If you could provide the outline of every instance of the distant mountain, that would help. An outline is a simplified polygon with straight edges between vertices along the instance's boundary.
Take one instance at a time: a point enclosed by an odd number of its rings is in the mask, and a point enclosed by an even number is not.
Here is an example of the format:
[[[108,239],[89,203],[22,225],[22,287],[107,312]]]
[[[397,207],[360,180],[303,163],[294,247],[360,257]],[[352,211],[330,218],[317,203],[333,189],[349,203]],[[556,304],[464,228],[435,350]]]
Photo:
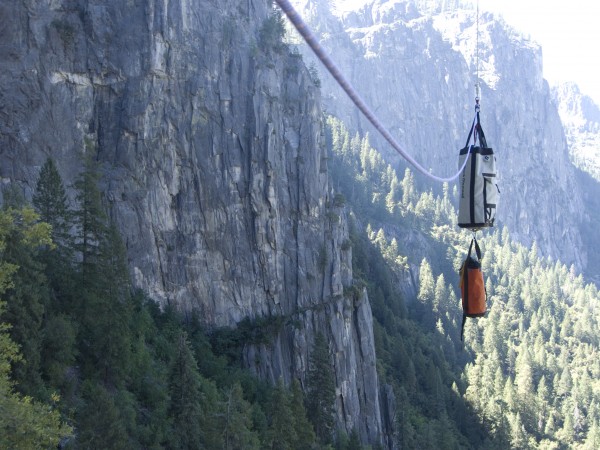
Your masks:
[[[474,8],[461,9],[456,2],[375,1],[358,10],[332,13],[325,1],[299,1],[294,2],[342,71],[390,131],[419,162],[436,174],[449,176],[457,169],[457,151],[464,145],[473,116],[476,76],[478,72],[481,85],[481,119],[489,144],[497,151],[501,195],[498,213],[499,224],[508,226],[513,238],[528,246],[537,241],[541,253],[583,269],[587,264],[587,250],[582,243],[581,228],[585,213],[581,190],[576,181],[575,168],[570,161],[567,140],[558,110],[542,71],[542,51],[536,43],[518,33],[500,18],[488,13],[481,14],[479,25],[479,52],[477,52],[476,14]],[[300,52],[319,70],[325,109],[342,120],[353,130],[370,134],[371,140],[395,166],[402,168],[405,164],[357,110],[305,45],[299,45]]]
[[[589,97],[581,93],[577,85],[572,83],[565,83],[552,88],[552,94],[556,102],[561,120],[564,126],[572,161],[577,167],[593,176],[596,180],[600,181],[600,107]]]

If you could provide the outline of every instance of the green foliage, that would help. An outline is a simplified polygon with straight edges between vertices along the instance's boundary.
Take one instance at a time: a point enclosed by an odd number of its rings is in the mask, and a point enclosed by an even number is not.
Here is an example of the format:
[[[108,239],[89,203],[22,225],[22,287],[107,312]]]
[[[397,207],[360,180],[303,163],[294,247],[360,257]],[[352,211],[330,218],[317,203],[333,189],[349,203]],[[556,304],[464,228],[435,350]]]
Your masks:
[[[201,407],[203,401],[201,381],[198,373],[195,359],[190,349],[186,334],[182,333],[179,338],[179,343],[169,378],[170,382],[169,391],[170,400],[169,415],[173,421],[172,427],[174,432],[170,434],[169,445],[173,448],[201,448],[203,440],[202,431],[200,426],[203,414]]]
[[[123,243],[105,214],[97,184],[101,174],[90,160],[76,185],[77,202],[70,211],[58,172],[50,161],[43,168],[34,200],[39,216],[14,195],[9,207],[0,213],[0,293],[6,302],[0,304],[0,448],[45,448],[66,437],[73,448],[332,448],[335,434],[337,448],[361,448],[356,429],[348,436],[334,429],[335,387],[327,340],[316,335],[306,376],[307,395],[304,399],[298,382],[269,386],[241,368],[244,345],[269,345],[293,319],[283,316],[241,321],[237,327],[205,331],[196,312],[184,317],[167,304],[162,310],[142,293],[131,291]],[[372,306],[379,381],[394,388],[397,407],[393,433],[398,448],[597,448],[600,434],[599,295],[598,289],[562,263],[541,257],[536,244],[529,249],[512,242],[507,228],[488,233],[480,242],[484,252],[483,267],[489,299],[488,317],[467,323],[464,349],[459,340],[460,317],[456,270],[464,257],[466,237],[456,230],[450,190],[420,192],[410,169],[401,178],[369,144],[368,137],[350,136],[341,124],[330,117],[326,136],[334,159],[333,174],[340,191],[332,201],[332,208],[350,208],[350,239],[342,245],[352,250],[355,284],[346,291],[358,295],[366,286]],[[314,263],[327,265],[326,245]]]
[[[210,339],[211,344],[216,353],[220,355],[227,356],[230,362],[239,361],[243,347],[250,344],[258,345],[272,343],[274,338],[277,336],[288,319],[284,316],[270,316],[256,319],[245,318],[240,321],[235,328],[225,327],[214,330],[211,334]]]
[[[314,345],[309,360],[309,368],[307,378],[307,401],[306,399],[307,410],[311,412],[309,418],[314,428],[315,433],[317,437],[322,444],[331,443],[334,427],[335,381],[329,354],[329,349],[327,341],[322,333],[318,333],[315,338]]]
[[[49,295],[45,285],[46,281],[43,272],[43,268],[37,260],[41,248],[52,245],[50,237],[50,228],[48,224],[39,221],[39,217],[29,206],[19,210],[10,208],[2,212],[0,238],[1,269],[10,279],[10,284],[0,281],[0,285],[5,284],[4,297],[7,303],[5,320],[12,324],[10,332],[11,339],[18,343],[23,359],[14,363],[13,369],[16,377],[23,380],[19,385],[19,392],[29,395],[41,394],[43,390],[39,372],[43,309]]]
[[[82,388],[81,397],[82,403],[77,412],[77,443],[83,448],[97,448],[128,449],[131,445],[128,440],[125,424],[116,400],[116,396],[108,391],[104,386],[87,379]]]
[[[368,138],[350,138],[340,121],[328,117],[328,139],[334,158],[334,179],[353,210],[351,228],[354,275],[367,286],[375,320],[374,327],[380,377],[395,387],[398,404],[404,405],[397,415],[397,443],[402,448],[585,448],[596,442],[598,434],[600,390],[597,356],[600,343],[599,317],[595,312],[600,306],[597,286],[585,283],[582,276],[559,262],[541,258],[536,243],[529,249],[513,242],[507,229],[493,230],[479,240],[484,253],[483,267],[488,295],[488,314],[486,318],[467,322],[464,349],[459,345],[460,312],[457,269],[464,258],[468,238],[456,229],[454,208],[448,185],[437,197],[432,191],[420,193],[410,170],[405,169],[403,180],[398,184],[396,175],[368,145]],[[407,265],[420,268],[418,279],[414,270],[410,274],[417,283],[412,299],[397,291],[396,284],[407,277]],[[394,310],[405,303],[407,312],[404,316]]]
[[[75,248],[82,258],[81,271],[82,282],[88,288],[97,288],[92,284],[102,280],[101,253],[103,242],[107,237],[107,220],[102,203],[101,195],[98,185],[100,174],[95,162],[90,156],[86,156],[84,170],[75,182],[76,200],[79,206],[74,215],[74,221],[76,228]]]
[[[314,64],[312,62],[308,69],[312,81],[315,86],[315,87],[320,88],[321,86],[321,81],[320,79],[318,70]]]
[[[24,449],[46,447],[56,447],[59,441],[71,434],[71,428],[63,423],[59,413],[54,407],[35,400],[28,396],[22,396],[14,390],[17,381],[22,381],[14,378],[11,372],[13,365],[23,362],[23,358],[19,350],[19,346],[14,342],[9,333],[14,325],[6,322],[6,302],[0,299],[0,448]],[[20,267],[6,260],[12,253],[19,253],[33,250],[41,245],[50,245],[49,228],[45,224],[37,222],[37,217],[30,208],[21,210],[8,210],[0,212],[0,295],[4,295],[10,289],[15,290],[21,288],[21,281],[13,278],[20,272]],[[20,377],[36,376],[29,371],[21,371]],[[57,401],[58,397],[54,395],[53,400]]]
[[[283,384],[283,380],[279,380],[272,394],[271,400],[269,404],[269,410],[271,413],[271,417],[268,435],[268,447],[273,449],[282,450],[290,450],[294,449],[294,444],[298,439],[294,426],[294,422],[291,411],[290,400],[287,390]]]
[[[292,448],[297,449],[310,449],[312,445],[316,442],[316,436],[312,425],[308,419],[306,410],[304,404],[304,398],[299,381],[294,379],[291,386],[290,399],[290,416],[293,420],[294,434],[293,432],[294,439],[292,443]]]
[[[92,160],[87,160],[85,169],[75,184],[79,208],[76,212],[77,235],[75,236],[76,248],[81,258],[81,266],[76,269],[82,290],[79,294],[76,315],[79,322],[81,366],[84,376],[88,378],[99,377],[104,383],[119,386],[125,381],[130,359],[130,332],[127,320],[131,303],[131,296],[125,263],[125,250],[116,229],[108,223],[101,202],[101,195],[97,186],[99,174]]]
[[[30,208],[8,209],[0,213],[0,292],[13,302],[7,310],[2,302],[3,320],[0,324],[0,446],[4,448],[53,448],[61,438],[69,448],[205,448],[254,449],[272,447],[274,442],[286,442],[289,448],[318,448],[312,426],[308,421],[299,386],[270,386],[241,368],[242,347],[249,344],[269,345],[291,319],[283,316],[241,321],[235,329],[223,328],[206,334],[195,311],[185,317],[168,305],[162,310],[142,293],[132,291],[126,265],[125,249],[115,228],[107,219],[97,185],[100,174],[90,159],[76,184],[76,202],[72,212],[68,209],[60,177],[50,161],[44,166],[35,196],[36,207],[55,227],[39,221],[39,216]],[[57,232],[72,219],[75,234]],[[291,411],[286,415],[276,414],[276,403]],[[24,359],[19,347],[27,352],[28,360]],[[57,246],[51,242],[50,235],[57,237]],[[30,393],[27,397],[15,390]]]
[[[253,430],[252,412],[250,403],[245,400],[243,396],[243,390],[240,383],[235,383],[226,393],[224,409],[224,415],[223,448],[228,449],[251,450],[260,448],[260,442],[258,433]]]
[[[61,177],[52,159],[49,158],[41,169],[40,174],[33,197],[33,205],[39,214],[42,221],[49,224],[52,228],[52,236],[53,242],[57,245],[62,244],[69,239],[69,232],[71,225],[71,213],[69,209],[67,197]]]
[[[44,403],[34,401],[31,397],[22,397],[6,386],[5,376],[0,376],[0,448],[13,449],[56,448],[60,440],[69,436],[72,431],[70,427],[61,422],[60,413]],[[5,351],[3,338],[0,334],[0,348],[4,359]]]
[[[276,53],[282,53],[287,46],[283,43],[283,38],[285,34],[285,25],[283,15],[279,9],[275,9],[269,17],[264,21],[260,30],[259,31],[258,43],[261,50],[266,53],[273,51]]]

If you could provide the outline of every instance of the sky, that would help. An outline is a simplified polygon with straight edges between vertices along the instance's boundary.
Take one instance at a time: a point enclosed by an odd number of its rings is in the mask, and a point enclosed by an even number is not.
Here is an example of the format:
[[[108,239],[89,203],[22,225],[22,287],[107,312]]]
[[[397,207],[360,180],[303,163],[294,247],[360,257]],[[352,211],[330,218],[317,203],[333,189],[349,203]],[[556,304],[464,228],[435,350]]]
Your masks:
[[[564,81],[573,81],[578,85],[582,93],[591,97],[600,106],[600,0],[479,0],[479,11],[491,11],[501,14],[506,22],[541,45],[542,49],[544,76],[552,85]],[[337,0],[336,3],[343,8],[352,8],[365,4],[369,0]]]

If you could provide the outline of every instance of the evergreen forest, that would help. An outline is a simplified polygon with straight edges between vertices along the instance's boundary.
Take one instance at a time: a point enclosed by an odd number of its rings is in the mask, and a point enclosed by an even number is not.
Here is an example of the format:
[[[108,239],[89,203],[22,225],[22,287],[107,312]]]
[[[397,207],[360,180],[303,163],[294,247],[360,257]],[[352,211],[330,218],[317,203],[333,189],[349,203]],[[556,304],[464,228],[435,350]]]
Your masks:
[[[439,192],[419,189],[417,180],[408,168],[400,175],[370,146],[368,136],[350,135],[344,124],[332,117],[327,117],[328,143],[333,159],[332,172],[336,188],[351,208],[354,278],[367,286],[374,316],[379,376],[394,387],[398,403],[396,442],[400,448],[557,449],[563,448],[600,449],[600,398],[599,319],[600,297],[596,285],[588,283],[573,268],[540,255],[535,243],[529,248],[514,242],[507,228],[497,228],[477,234],[483,253],[482,265],[488,298],[488,314],[482,319],[467,319],[463,344],[460,339],[462,316],[458,275],[471,239],[471,233],[456,227],[457,190],[445,184]],[[412,284],[416,295],[408,295],[400,287]],[[418,280],[411,279],[410,266],[418,273]]]
[[[76,194],[71,202],[54,163],[49,159],[43,167],[30,205],[17,190],[6,189],[0,225],[0,448],[211,449],[366,449],[355,430],[348,434],[336,429],[334,415],[335,388],[327,339],[318,334],[311,352],[304,391],[297,381],[288,386],[258,379],[241,365],[242,346],[255,341],[268,342],[283,324],[277,319],[243,320],[235,329],[206,330],[195,313],[182,313],[169,304],[160,307],[142,292],[133,288],[128,274],[125,248],[103,205],[98,167],[89,158],[73,189]],[[488,315],[466,323],[464,343],[459,339],[462,316],[457,276],[472,235],[455,227],[456,189],[446,184],[439,192],[423,188],[409,169],[399,173],[370,146],[368,136],[351,135],[337,118],[324,118],[336,204],[344,206],[350,226],[355,292],[366,286],[372,307],[380,384],[389,387],[395,395],[394,444],[400,449],[527,449],[600,449],[600,373],[598,311],[599,291],[572,268],[540,255],[535,244],[529,249],[513,241],[506,227],[479,233],[488,298]]]
[[[166,304],[162,311],[156,303],[130,285],[123,242],[103,209],[98,169],[90,158],[75,185],[75,205],[69,205],[65,187],[51,158],[42,168],[32,205],[26,204],[18,192],[8,189],[0,219],[0,448],[21,449],[63,448],[88,449],[240,449],[361,448],[357,433],[345,434],[334,430],[333,407],[335,388],[326,339],[317,335],[305,384],[310,397],[305,396],[298,382],[270,385],[253,377],[241,367],[241,346],[266,337],[260,331],[273,328],[267,321],[256,323],[245,321],[235,329],[204,330],[195,314],[183,314]],[[312,415],[307,417],[306,407],[311,407]]]

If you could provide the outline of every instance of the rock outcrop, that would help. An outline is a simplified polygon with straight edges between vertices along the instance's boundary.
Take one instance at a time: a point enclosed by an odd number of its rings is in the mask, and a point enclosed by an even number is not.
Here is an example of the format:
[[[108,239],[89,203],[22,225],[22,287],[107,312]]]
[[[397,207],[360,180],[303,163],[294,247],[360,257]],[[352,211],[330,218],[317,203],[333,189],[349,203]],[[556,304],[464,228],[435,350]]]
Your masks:
[[[102,187],[109,213],[122,232],[135,285],[162,304],[171,303],[184,311],[197,310],[208,327],[235,326],[241,319],[282,318],[269,343],[246,346],[244,353],[248,366],[265,379],[303,379],[316,331],[327,335],[337,383],[338,424],[349,432],[357,427],[364,439],[375,444],[382,436],[371,312],[367,294],[347,295],[352,284],[351,251],[343,207],[335,204],[328,176],[319,93],[300,56],[281,44],[278,21],[267,0],[151,0],[140,2],[121,0],[26,0],[0,3],[0,176],[3,183],[17,183],[30,198],[41,166],[50,155],[69,186],[81,170],[83,151],[93,151],[102,171]]]
[[[560,117],[564,126],[572,162],[582,170],[591,174],[596,180],[600,181],[600,108],[590,97],[583,95],[574,83],[564,83],[551,89],[553,97],[557,105]]]

